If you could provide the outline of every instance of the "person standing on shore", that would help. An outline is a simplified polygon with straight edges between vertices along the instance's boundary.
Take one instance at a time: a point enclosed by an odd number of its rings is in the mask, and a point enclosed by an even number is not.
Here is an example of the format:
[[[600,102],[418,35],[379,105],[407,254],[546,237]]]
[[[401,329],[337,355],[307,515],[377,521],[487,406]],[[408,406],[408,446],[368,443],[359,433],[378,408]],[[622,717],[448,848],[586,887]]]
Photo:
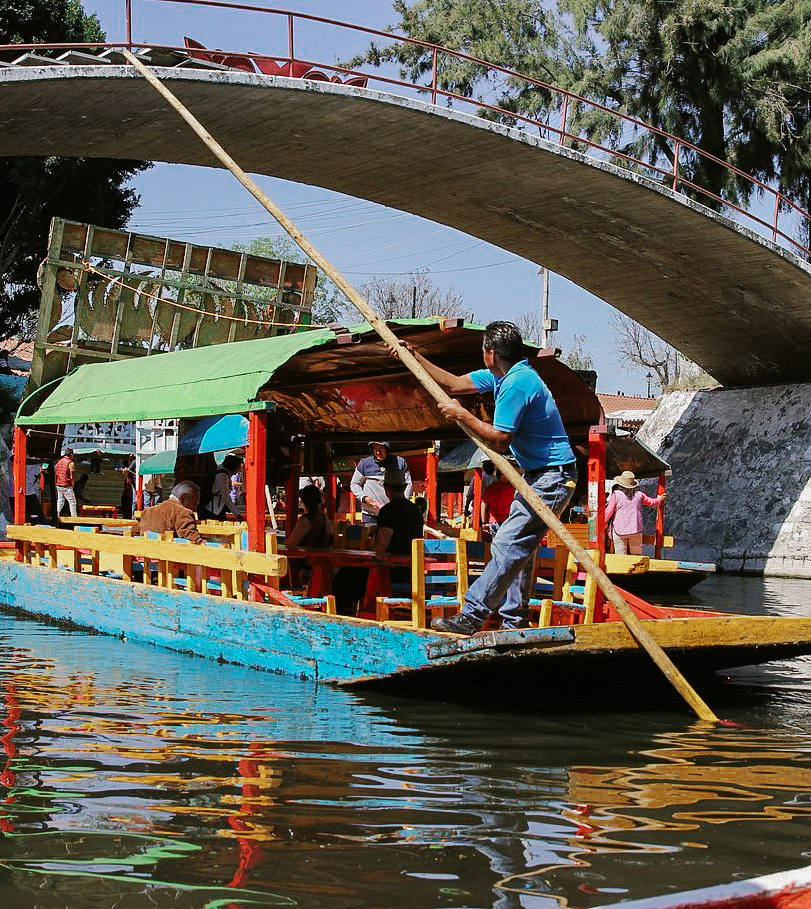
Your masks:
[[[55,466],[55,481],[57,497],[56,514],[58,518],[66,501],[69,507],[71,517],[78,517],[77,504],[74,489],[75,473],[74,452],[72,448],[67,448],[62,456]]]

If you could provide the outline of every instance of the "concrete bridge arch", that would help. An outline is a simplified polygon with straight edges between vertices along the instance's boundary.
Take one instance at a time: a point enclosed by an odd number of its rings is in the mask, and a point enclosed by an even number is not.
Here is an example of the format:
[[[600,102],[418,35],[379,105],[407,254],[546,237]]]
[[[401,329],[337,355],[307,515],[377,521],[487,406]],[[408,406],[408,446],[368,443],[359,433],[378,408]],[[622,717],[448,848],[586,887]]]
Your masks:
[[[768,240],[649,179],[531,135],[463,113],[384,93],[334,84],[230,71],[158,69],[158,73],[246,170],[328,188],[425,217],[473,235],[550,268],[602,298],[667,340],[724,384],[734,386],[810,380],[811,268],[805,261]],[[57,154],[67,156],[118,157],[215,166],[208,150],[147,83],[129,66],[80,66],[6,67],[0,70],[0,156]]]

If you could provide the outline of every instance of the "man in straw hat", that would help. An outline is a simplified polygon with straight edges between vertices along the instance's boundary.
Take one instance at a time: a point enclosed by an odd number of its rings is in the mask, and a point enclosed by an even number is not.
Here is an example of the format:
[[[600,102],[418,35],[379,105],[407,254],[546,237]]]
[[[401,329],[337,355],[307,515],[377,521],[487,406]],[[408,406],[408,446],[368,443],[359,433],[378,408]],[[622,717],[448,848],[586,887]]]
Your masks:
[[[639,487],[639,483],[632,471],[624,471],[619,475],[614,477],[612,491],[607,503],[605,515],[606,523],[610,525],[615,554],[641,554],[643,531],[642,506],[658,507],[665,501],[666,493],[654,499],[646,495]]]
[[[524,473],[525,479],[555,514],[562,512],[573,495],[577,476],[575,459],[556,404],[549,390],[525,357],[522,337],[517,327],[510,322],[496,321],[487,326],[483,339],[484,368],[462,376],[456,376],[432,364],[416,351],[411,351],[436,382],[452,395],[493,393],[495,401],[493,424],[480,420],[454,399],[439,407],[448,420],[460,421],[499,453],[510,450]],[[477,632],[492,612],[499,611],[504,629],[520,628],[526,624],[533,581],[532,574],[535,553],[546,526],[520,495],[516,495],[506,519],[499,527],[491,547],[491,560],[480,577],[470,586],[462,612],[449,618],[435,618],[431,624],[437,630],[469,635]]]

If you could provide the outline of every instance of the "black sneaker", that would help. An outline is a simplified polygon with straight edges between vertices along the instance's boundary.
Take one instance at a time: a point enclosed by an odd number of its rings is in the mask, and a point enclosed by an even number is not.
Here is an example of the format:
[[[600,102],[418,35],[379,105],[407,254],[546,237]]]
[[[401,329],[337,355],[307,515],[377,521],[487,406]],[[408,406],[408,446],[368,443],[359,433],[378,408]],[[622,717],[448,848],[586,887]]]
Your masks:
[[[449,618],[437,617],[433,618],[431,622],[431,629],[438,631],[470,636],[477,632],[479,628],[467,615],[460,613]]]

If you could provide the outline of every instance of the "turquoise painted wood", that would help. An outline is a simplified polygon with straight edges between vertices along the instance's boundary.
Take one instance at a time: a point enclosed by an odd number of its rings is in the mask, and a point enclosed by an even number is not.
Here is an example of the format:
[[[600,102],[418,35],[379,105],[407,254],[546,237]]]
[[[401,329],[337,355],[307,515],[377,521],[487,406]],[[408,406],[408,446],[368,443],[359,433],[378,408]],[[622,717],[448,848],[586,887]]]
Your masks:
[[[571,628],[535,629],[518,632],[490,632],[472,639],[451,637],[429,631],[406,629],[298,609],[225,599],[213,596],[155,587],[13,562],[0,562],[0,605],[35,615],[66,621],[127,640],[259,669],[274,671],[328,683],[347,683],[363,679],[385,678],[408,672],[458,664],[491,649],[494,656],[514,647],[524,655],[556,643],[570,643],[573,639]]]

